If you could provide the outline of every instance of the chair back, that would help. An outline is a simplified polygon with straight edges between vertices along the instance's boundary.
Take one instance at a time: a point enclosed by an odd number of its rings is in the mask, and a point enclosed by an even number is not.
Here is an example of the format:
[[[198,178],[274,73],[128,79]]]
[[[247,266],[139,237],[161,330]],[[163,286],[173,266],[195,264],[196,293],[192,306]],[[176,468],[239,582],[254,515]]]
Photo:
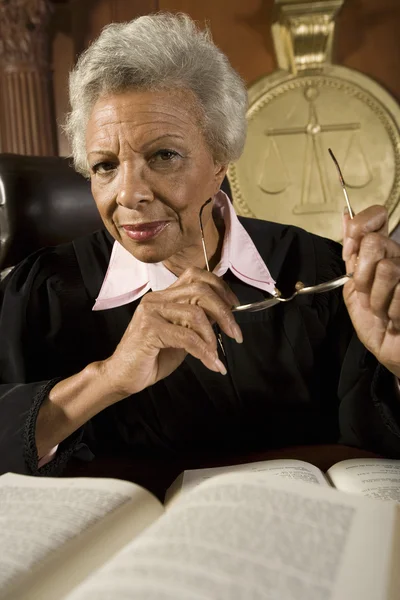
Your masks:
[[[61,157],[40,157],[9,154],[0,154],[0,271],[16,264],[33,252],[43,247],[57,245],[94,231],[103,226],[90,190],[90,183],[83,177],[75,172],[69,160]]]

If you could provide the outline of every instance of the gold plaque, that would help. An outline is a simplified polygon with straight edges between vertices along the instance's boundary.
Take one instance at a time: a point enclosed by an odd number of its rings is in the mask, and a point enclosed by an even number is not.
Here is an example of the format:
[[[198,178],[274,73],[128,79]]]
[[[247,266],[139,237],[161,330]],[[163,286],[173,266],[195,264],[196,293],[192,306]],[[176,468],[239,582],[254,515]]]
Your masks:
[[[230,165],[228,173],[235,208],[238,214],[295,225],[335,240],[341,240],[343,197],[335,167],[328,154],[328,147],[332,149],[341,166],[353,209],[356,213],[373,204],[382,204],[388,208],[390,231],[399,223],[400,211],[400,108],[393,98],[378,84],[359,72],[330,63],[335,17],[344,0],[307,1],[289,0],[275,0],[279,13],[272,29],[280,70],[259,80],[249,90],[248,135],[243,155],[237,163]]]

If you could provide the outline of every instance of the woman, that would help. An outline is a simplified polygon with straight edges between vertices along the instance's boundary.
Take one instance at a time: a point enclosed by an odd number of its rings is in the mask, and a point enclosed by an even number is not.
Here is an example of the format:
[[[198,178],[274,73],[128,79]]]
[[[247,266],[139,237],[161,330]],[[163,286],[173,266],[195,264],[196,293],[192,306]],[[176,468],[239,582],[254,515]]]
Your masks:
[[[196,449],[261,448],[292,444],[344,441],[400,458],[400,401],[397,378],[400,374],[400,246],[387,238],[387,215],[382,207],[372,207],[350,220],[345,216],[344,266],[338,245],[293,227],[236,217],[227,198],[219,190],[229,162],[239,158],[245,139],[246,89],[224,56],[188,17],[159,14],[108,27],[79,61],[69,80],[72,110],[67,123],[77,170],[91,178],[93,195],[106,229],[67,245],[38,252],[19,265],[2,285],[0,377],[1,381],[2,469],[35,474],[56,474],[84,442],[93,451],[145,453],[186,452]],[[299,298],[294,302],[257,313],[232,313],[233,306],[263,299],[276,283],[285,294],[300,280],[310,285],[334,278],[346,271],[355,273],[344,289],[345,309],[341,290]],[[201,208],[210,273],[206,268],[198,219]]]

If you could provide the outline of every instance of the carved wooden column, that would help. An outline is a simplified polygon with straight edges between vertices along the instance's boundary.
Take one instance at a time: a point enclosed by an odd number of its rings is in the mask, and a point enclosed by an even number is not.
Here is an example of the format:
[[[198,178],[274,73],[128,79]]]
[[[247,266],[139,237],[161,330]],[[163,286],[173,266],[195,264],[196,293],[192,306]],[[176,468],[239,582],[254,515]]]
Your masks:
[[[52,82],[52,73],[50,63],[50,46],[46,30],[51,10],[50,3],[46,0],[0,0],[0,151],[31,155],[56,155],[57,151]]]

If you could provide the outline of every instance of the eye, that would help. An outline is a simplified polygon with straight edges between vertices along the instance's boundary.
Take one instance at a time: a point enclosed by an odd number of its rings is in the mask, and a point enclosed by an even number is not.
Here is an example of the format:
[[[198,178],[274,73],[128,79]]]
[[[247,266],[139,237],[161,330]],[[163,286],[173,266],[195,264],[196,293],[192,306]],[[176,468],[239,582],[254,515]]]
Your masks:
[[[92,171],[95,174],[104,174],[109,173],[113,168],[114,170],[115,166],[113,163],[104,161],[102,162],[97,163],[91,167]]]
[[[171,161],[175,158],[179,156],[179,155],[176,151],[168,149],[161,149],[156,152],[153,155],[151,159],[154,161],[158,161],[165,162]]]

